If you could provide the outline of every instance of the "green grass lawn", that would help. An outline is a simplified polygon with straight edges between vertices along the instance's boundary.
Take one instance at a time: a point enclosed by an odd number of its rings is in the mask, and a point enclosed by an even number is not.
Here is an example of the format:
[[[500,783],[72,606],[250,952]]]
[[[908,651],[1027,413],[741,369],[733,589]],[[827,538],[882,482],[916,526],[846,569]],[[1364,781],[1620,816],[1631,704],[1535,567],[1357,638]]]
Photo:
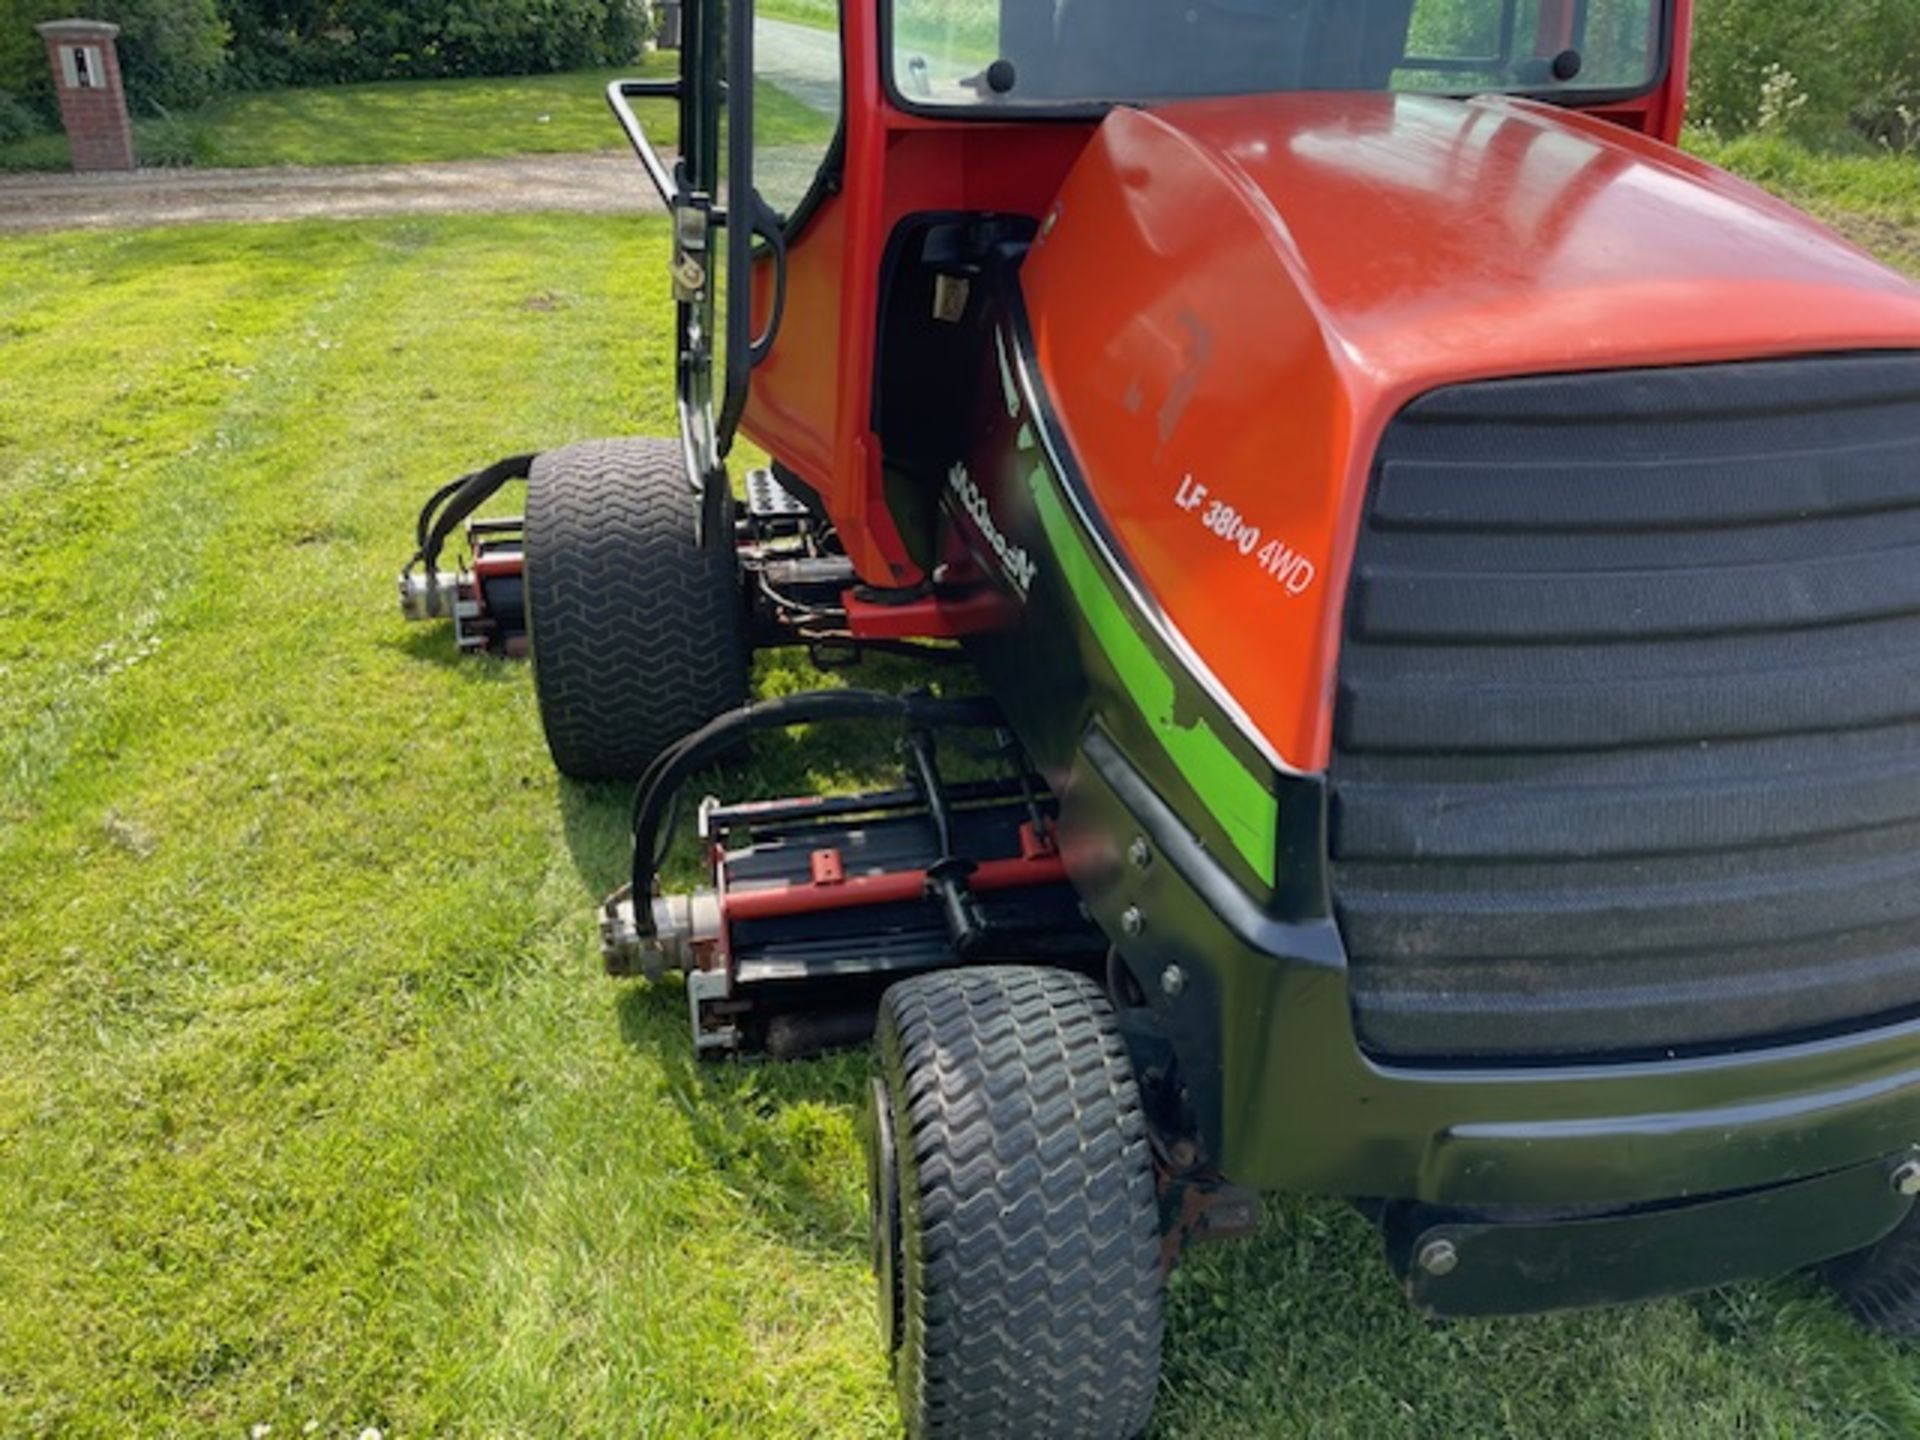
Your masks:
[[[603,98],[610,80],[631,76],[665,77],[677,72],[678,56],[656,53],[621,69],[525,77],[369,84],[262,92],[219,100],[205,109],[160,120],[143,120],[136,126],[143,162],[227,166],[384,164],[623,149],[626,143]],[[756,131],[768,146],[826,140],[834,122],[769,84],[757,88]],[[69,157],[64,135],[40,135],[0,147],[0,169],[66,169]],[[642,101],[636,110],[661,143],[671,144],[677,131],[677,118],[668,102]]]
[[[856,1124],[864,1062],[695,1064],[680,989],[599,977],[590,907],[624,873],[626,793],[558,782],[545,758],[525,667],[454,660],[447,634],[396,617],[391,581],[426,486],[502,452],[670,425],[664,222],[504,217],[58,235],[0,241],[0,525],[9,540],[0,643],[0,1436],[275,1436],[511,1436],[874,1436],[895,1425],[868,1296]],[[1812,1282],[1796,1279],[1614,1313],[1509,1323],[1427,1324],[1404,1308],[1360,1219],[1332,1201],[1280,1201],[1257,1242],[1199,1253],[1174,1276],[1161,1435],[1582,1438],[1920,1434],[1920,1359],[1856,1334]],[[880,763],[882,741],[858,737],[821,753],[769,741],[727,791],[844,784]],[[763,690],[812,683],[790,663],[763,661]]]
[[[1888,258],[1920,272],[1920,155],[1884,153],[1861,146],[1857,153],[1817,151],[1779,136],[1752,135],[1723,139],[1695,131],[1686,136],[1686,147],[1710,161],[1772,190],[1834,224]]]
[[[825,30],[838,30],[840,17],[840,0],[757,0],[756,13],[761,16],[793,22]]]

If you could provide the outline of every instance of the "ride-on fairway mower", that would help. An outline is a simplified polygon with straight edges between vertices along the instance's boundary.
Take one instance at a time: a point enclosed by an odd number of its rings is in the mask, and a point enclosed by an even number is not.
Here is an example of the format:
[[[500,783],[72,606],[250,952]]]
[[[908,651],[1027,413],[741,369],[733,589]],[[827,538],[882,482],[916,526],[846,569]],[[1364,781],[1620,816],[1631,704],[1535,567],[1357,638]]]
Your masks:
[[[870,1134],[873,1251],[886,1341],[908,1429],[922,1435],[1125,1435],[1145,1424],[1157,1384],[1163,1277],[1189,1241],[1246,1231],[1266,1188],[1349,1196],[1379,1222],[1388,1263],[1415,1305],[1448,1316],[1615,1303],[1819,1264],[1869,1325],[1920,1328],[1920,293],[1810,219],[1673,149],[1685,90],[1689,0],[848,0],[840,30],[841,128],[803,203],[781,216],[754,189],[752,0],[688,0],[680,79],[615,86],[612,101],[672,216],[681,434],[512,459],[435,496],[405,590],[417,614],[455,613],[472,649],[530,647],[551,752],[568,775],[636,778],[634,881],[601,916],[610,970],[683,979],[699,1051],[798,1054],[875,1035]],[[713,882],[696,894],[659,894],[654,875],[683,782],[761,729],[850,720],[898,725],[905,774],[885,793],[698,806]],[[751,649],[805,643],[827,657],[952,641],[985,680],[988,698],[838,690],[746,705]],[[525,524],[482,526],[470,568],[441,572],[439,554],[488,493],[527,477]],[[683,147],[671,165],[647,141],[630,100],[676,96]],[[774,457],[737,500],[724,460],[740,432]]]

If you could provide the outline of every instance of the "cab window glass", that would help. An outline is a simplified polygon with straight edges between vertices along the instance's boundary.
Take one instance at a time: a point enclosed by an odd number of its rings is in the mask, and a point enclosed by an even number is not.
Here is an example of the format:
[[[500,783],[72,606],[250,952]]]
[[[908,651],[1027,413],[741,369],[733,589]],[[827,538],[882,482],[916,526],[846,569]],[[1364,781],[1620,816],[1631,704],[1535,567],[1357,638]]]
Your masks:
[[[755,67],[758,78],[755,121],[755,185],[770,205],[783,215],[791,215],[806,198],[828,157],[841,116],[843,101],[842,56],[837,7],[815,0],[797,10],[815,23],[802,23],[782,18],[756,17],[754,32]]]
[[[1661,0],[888,0],[894,89],[912,104],[965,107],[1106,103],[1299,90],[1409,90],[1451,94],[1492,90],[1542,93],[1637,89],[1652,82],[1660,60]]]

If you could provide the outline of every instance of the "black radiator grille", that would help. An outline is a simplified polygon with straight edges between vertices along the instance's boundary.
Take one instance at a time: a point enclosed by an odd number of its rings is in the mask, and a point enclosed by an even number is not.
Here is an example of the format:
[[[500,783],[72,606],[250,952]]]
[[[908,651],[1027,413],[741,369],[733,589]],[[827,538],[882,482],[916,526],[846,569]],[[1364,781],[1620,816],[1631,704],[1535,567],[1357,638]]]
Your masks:
[[[1437,392],[1411,405],[1384,436],[1356,558],[1336,717],[1330,869],[1362,1042],[1377,1053],[1410,1058],[1533,1059],[1612,1056],[1771,1042],[1865,1024],[1920,1007],[1920,356],[1902,353],[1492,382]]]

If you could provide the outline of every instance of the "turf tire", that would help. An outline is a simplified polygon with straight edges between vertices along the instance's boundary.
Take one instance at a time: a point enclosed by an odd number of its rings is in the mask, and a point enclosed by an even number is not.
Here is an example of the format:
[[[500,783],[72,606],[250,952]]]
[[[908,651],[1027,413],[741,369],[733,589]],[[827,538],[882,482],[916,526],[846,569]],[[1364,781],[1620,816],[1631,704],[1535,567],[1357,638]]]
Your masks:
[[[1100,989],[1075,973],[1037,968],[976,968],[933,973],[891,987],[880,1005],[868,1123],[873,1254],[885,1332],[905,1428],[917,1440],[939,1437],[1086,1437],[1097,1440],[1136,1435],[1149,1419],[1158,1382],[1162,1329],[1158,1210],[1149,1143],[1127,1050]]]
[[[1916,1206],[1894,1229],[1874,1245],[1832,1261],[1824,1267],[1824,1277],[1865,1329],[1882,1335],[1912,1339],[1920,1337],[1920,1206]]]
[[[664,439],[621,439],[582,443],[545,453],[531,466],[526,511],[526,574],[529,630],[538,702],[550,754],[562,773],[581,780],[634,780],[661,750],[747,698],[748,654],[737,563],[730,540],[731,504],[720,543],[696,544],[697,500],[688,482],[680,445]]]

